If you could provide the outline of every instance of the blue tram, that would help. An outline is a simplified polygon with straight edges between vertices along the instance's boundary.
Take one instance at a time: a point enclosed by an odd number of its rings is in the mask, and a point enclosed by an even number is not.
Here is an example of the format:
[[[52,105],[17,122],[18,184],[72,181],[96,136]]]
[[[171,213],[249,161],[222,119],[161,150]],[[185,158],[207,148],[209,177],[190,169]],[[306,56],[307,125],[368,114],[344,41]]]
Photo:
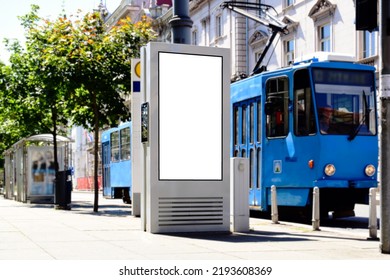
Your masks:
[[[378,145],[375,76],[374,67],[352,63],[352,59],[328,53],[317,53],[317,56],[298,62],[287,68],[265,72],[233,83],[231,87],[231,156],[249,158],[250,166],[249,204],[252,209],[265,211],[269,210],[271,201],[270,187],[276,185],[278,206],[299,207],[310,211],[312,202],[312,191],[315,186],[320,187],[320,205],[322,215],[332,211],[335,215],[344,216],[353,215],[354,203],[368,203],[369,188],[377,186]]]
[[[102,147],[102,162],[103,174],[102,178],[103,186],[103,196],[107,198],[122,198],[124,202],[131,203],[131,184],[132,180],[131,155],[131,122],[127,122],[103,132],[101,137]]]

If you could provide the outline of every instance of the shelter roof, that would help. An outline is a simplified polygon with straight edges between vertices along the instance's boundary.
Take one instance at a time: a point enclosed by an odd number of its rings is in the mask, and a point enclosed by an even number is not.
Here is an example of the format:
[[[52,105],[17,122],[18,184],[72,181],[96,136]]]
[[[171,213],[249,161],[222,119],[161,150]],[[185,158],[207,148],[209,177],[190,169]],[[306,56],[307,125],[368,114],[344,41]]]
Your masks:
[[[42,142],[40,141],[49,142],[53,142],[53,135],[51,134],[38,134],[40,135],[35,135],[28,137],[23,140],[28,141],[37,141]],[[73,140],[67,137],[59,135],[57,135],[56,138],[57,142],[73,142]]]
[[[28,142],[44,142],[49,144],[54,142],[53,138],[54,138],[52,134],[37,134],[39,135],[35,135],[24,138],[20,140],[14,144],[2,154],[8,154],[12,153],[17,149],[24,146]],[[57,134],[56,139],[58,144],[67,145],[65,144],[73,142],[75,141],[70,138],[64,136],[58,135]]]

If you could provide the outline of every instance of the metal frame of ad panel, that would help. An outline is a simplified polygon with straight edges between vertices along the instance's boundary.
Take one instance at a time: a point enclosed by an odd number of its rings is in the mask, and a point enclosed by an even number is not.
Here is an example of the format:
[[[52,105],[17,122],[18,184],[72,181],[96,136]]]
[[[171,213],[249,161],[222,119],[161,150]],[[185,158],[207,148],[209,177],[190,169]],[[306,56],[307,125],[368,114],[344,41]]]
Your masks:
[[[230,50],[226,49],[174,44],[154,43],[148,44],[142,51],[142,73],[145,73],[141,83],[142,92],[139,106],[149,110],[141,110],[146,139],[142,139],[141,152],[143,158],[140,162],[142,169],[143,193],[141,215],[144,225],[144,229],[152,233],[169,232],[214,231],[229,231],[230,186],[229,127],[230,71]]]

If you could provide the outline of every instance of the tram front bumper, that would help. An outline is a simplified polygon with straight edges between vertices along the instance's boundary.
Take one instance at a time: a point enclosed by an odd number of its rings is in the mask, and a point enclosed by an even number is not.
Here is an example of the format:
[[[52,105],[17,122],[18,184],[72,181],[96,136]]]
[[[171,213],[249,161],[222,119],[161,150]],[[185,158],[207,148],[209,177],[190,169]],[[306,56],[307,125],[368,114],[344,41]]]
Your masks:
[[[367,188],[373,188],[377,187],[378,183],[376,180],[317,180],[313,182],[313,186],[315,187],[324,188],[358,188],[356,189],[362,188],[360,189]]]

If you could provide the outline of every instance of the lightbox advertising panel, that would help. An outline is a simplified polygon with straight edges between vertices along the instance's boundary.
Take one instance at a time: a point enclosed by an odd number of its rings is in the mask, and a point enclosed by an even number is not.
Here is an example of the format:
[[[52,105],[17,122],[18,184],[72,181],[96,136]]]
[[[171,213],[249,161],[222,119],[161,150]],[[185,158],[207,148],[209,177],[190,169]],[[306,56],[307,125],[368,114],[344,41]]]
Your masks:
[[[223,78],[222,74],[223,60],[221,56],[216,56],[163,52],[159,52],[158,84],[159,88],[159,180],[222,180],[222,97],[223,89],[222,84]]]

